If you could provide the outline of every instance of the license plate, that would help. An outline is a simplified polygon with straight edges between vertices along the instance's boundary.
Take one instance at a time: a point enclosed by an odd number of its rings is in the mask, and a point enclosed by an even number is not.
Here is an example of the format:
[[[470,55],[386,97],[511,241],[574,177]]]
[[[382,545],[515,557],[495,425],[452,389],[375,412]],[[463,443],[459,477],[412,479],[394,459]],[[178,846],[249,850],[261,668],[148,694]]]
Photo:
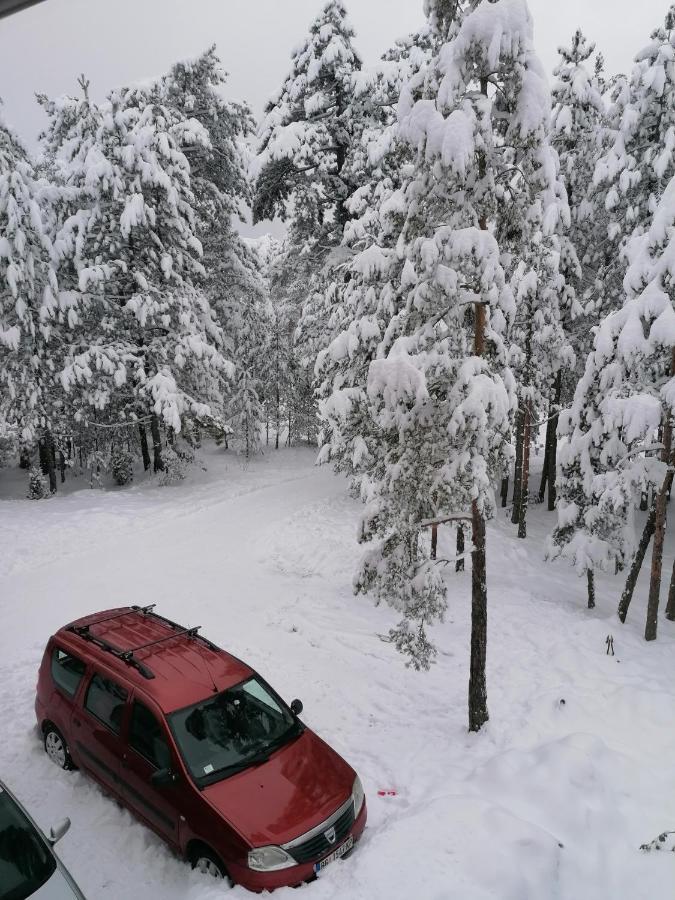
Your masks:
[[[353,846],[354,840],[353,836],[350,836],[345,842],[328,856],[314,865],[314,869],[315,873],[319,873],[329,864],[345,855]]]

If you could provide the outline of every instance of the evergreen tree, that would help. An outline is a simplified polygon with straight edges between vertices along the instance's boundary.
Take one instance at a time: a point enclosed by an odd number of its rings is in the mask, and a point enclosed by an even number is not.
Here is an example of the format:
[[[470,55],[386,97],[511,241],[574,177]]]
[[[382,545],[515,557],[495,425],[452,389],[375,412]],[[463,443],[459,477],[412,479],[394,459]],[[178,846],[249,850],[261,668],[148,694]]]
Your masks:
[[[203,275],[198,279],[222,330],[225,350],[235,367],[234,382],[223,385],[224,401],[219,410],[244,446],[247,457],[257,452],[264,415],[259,394],[261,385],[259,376],[266,349],[264,287],[260,272],[260,260],[236,231],[235,221],[244,218],[244,205],[252,201],[247,169],[249,163],[246,142],[253,133],[253,120],[248,106],[227,101],[221,96],[226,77],[215,50],[213,46],[194,61],[177,63],[162,80],[160,89],[163,101],[180,112],[183,117],[196,119],[209,135],[208,144],[197,142],[183,148],[190,163],[190,181],[196,218],[196,231],[203,248]]]
[[[569,404],[577,382],[583,374],[583,367],[592,343],[592,325],[596,324],[595,305],[592,296],[600,249],[605,241],[607,223],[600,190],[593,185],[593,174],[596,163],[608,139],[602,70],[603,60],[599,53],[591,64],[595,48],[578,29],[572,37],[571,47],[558,47],[561,60],[555,69],[552,92],[553,108],[551,124],[551,141],[558,154],[560,162],[560,176],[565,186],[570,212],[570,226],[560,234],[560,270],[567,284],[573,288],[560,306],[562,325],[567,339],[574,353],[577,366],[561,368],[554,379],[549,403],[546,427],[545,452],[539,498],[542,502],[548,485],[548,507],[551,512],[555,507],[556,497],[555,493],[558,413],[562,403]],[[584,317],[584,305],[588,303],[588,314]],[[585,300],[586,295],[591,295],[590,301]]]
[[[280,91],[267,105],[261,128],[254,213],[257,219],[289,216],[304,240],[332,245],[339,243],[347,214],[344,204],[354,189],[345,172],[358,116],[354,114],[354,75],[361,67],[361,61],[352,44],[354,33],[341,0],[328,0],[310,27],[309,35],[293,53],[291,70]]]
[[[352,158],[363,128],[362,99],[357,94],[361,61],[352,43],[354,33],[341,0],[329,0],[311,25],[308,36],[293,53],[291,71],[277,95],[268,103],[260,130],[258,154],[253,170],[256,179],[253,209],[255,221],[277,215],[289,222],[285,263],[288,306],[295,306],[294,345],[288,370],[292,378],[293,431],[313,439],[316,434],[316,416],[314,370],[317,355],[327,345],[334,330],[334,307],[342,298],[325,290],[333,263],[331,253],[340,243],[350,214],[346,203],[360,183]]]
[[[232,355],[235,369],[232,393],[226,397],[225,410],[226,420],[238,438],[247,459],[261,450],[262,430],[265,419],[263,390],[264,380],[268,370],[270,343],[268,302],[261,273],[262,263],[255,246],[247,246],[242,242],[245,253],[243,258],[249,289],[234,291],[227,305],[228,330],[232,336]]]
[[[619,79],[612,87],[613,101],[609,110],[609,119],[616,131],[610,147],[597,163],[594,176],[595,183],[604,193],[604,203],[608,219],[606,241],[602,258],[597,268],[595,310],[596,320],[621,306],[624,297],[623,278],[629,261],[625,253],[630,239],[644,233],[649,227],[652,215],[666,186],[675,173],[675,42],[675,6],[670,6],[663,25],[652,33],[650,43],[636,55],[634,68],[629,80]]]
[[[341,304],[335,304],[335,336],[328,347],[319,353],[316,366],[320,397],[322,461],[331,460],[338,470],[351,475],[353,492],[361,496],[361,478],[365,477],[372,462],[367,446],[377,441],[369,411],[366,387],[369,367],[396,308],[395,294],[403,263],[395,249],[405,218],[405,203],[402,189],[415,158],[415,150],[399,136],[396,106],[404,85],[430,61],[435,35],[430,27],[396,44],[372,71],[365,72],[358,89],[380,113],[371,117],[370,125],[362,133],[360,153],[354,153],[355,164],[365,172],[364,183],[347,202],[350,216],[343,235],[343,257],[326,289],[330,295],[341,294]]]
[[[561,428],[567,438],[559,473],[559,524],[552,537],[550,552],[569,559],[581,573],[589,573],[589,606],[592,600],[592,570],[623,566],[634,546],[633,512],[637,495],[652,484],[658,493],[653,523],[654,545],[646,639],[656,637],[666,500],[672,479],[671,459],[675,333],[675,177],[664,191],[647,232],[638,233],[629,243],[629,266],[625,281],[627,296],[621,309],[604,318],[595,340],[594,350],[588,357],[585,374],[577,388],[572,407]],[[647,455],[660,426],[662,443],[662,462]]]
[[[207,131],[194,119],[185,118],[176,108],[163,105],[156,86],[115,91],[103,105],[90,102],[84,81],[84,98],[43,102],[50,117],[46,154],[55,179],[63,186],[65,199],[56,244],[62,260],[67,299],[68,351],[60,378],[65,388],[78,395],[79,416],[92,410],[113,411],[123,420],[150,412],[156,468],[162,468],[160,422],[178,434],[184,418],[197,420],[209,417],[221,394],[221,378],[232,371],[222,354],[223,335],[200,283],[204,275],[201,245],[197,237],[189,164],[181,148],[211,145]]]
[[[55,412],[53,376],[57,355],[55,345],[54,318],[58,308],[58,292],[53,263],[46,210],[51,200],[49,186],[37,179],[32,162],[14,134],[0,121],[0,432],[12,433],[19,447],[30,451],[39,439],[51,450],[53,443],[52,430]],[[57,488],[51,465],[51,489]]]

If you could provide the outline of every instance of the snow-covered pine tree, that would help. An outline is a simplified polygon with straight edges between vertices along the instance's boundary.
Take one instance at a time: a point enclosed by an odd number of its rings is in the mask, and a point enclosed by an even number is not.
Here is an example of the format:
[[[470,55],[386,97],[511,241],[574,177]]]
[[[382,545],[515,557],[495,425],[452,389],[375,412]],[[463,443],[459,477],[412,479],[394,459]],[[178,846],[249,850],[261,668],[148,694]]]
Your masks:
[[[257,452],[263,419],[259,377],[265,356],[265,308],[259,260],[236,231],[235,222],[245,216],[243,206],[252,200],[247,173],[249,162],[246,144],[253,132],[253,118],[247,105],[224,100],[221,93],[227,78],[213,46],[195,60],[177,63],[162,80],[160,88],[164,102],[180,111],[181,116],[198,120],[208,134],[209,144],[196,143],[183,149],[190,162],[190,176],[196,216],[196,231],[203,248],[204,274],[200,282],[222,328],[226,348],[236,368],[235,381],[226,389],[222,415],[241,440],[247,456]]]
[[[568,238],[573,248],[573,255],[564,261],[568,281],[572,282],[580,301],[587,283],[592,283],[594,273],[586,271],[590,262],[589,247],[598,241],[601,228],[607,227],[601,208],[599,191],[594,190],[593,179],[596,164],[607,140],[606,103],[603,93],[602,58],[598,53],[593,64],[595,44],[588,42],[580,29],[573,34],[570,47],[559,46],[558,51],[561,59],[554,71],[551,140],[560,160],[560,173],[565,185],[570,213],[570,226]],[[588,334],[588,321],[578,331]],[[590,343],[581,355],[584,361],[590,348]]]
[[[278,94],[267,104],[260,132],[260,145],[256,167],[256,190],[254,213],[257,219],[291,216],[296,222],[303,221],[304,238],[334,246],[340,242],[342,229],[348,217],[344,204],[354,189],[347,179],[345,169],[356,124],[353,97],[353,76],[362,66],[352,42],[354,35],[342,0],[328,0],[310,27],[308,36],[293,53],[291,70]]]
[[[160,81],[158,89],[164,103],[178,110],[183,118],[197,120],[209,135],[208,144],[197,142],[181,147],[190,163],[190,182],[197,219],[198,235],[204,247],[205,266],[210,270],[209,259],[210,242],[230,240],[233,220],[242,215],[243,205],[251,202],[251,192],[247,174],[249,162],[246,143],[253,133],[254,123],[250,108],[245,104],[224,100],[223,90],[227,80],[215,47],[211,47],[195,59],[176,63]]]
[[[160,422],[177,434],[184,419],[208,418],[220,400],[222,379],[233,367],[222,356],[222,335],[207,297],[199,286],[203,274],[201,245],[197,237],[189,164],[182,148],[209,145],[209,135],[200,123],[161,103],[161,93],[155,85],[112,92],[107,101],[97,105],[88,100],[85,81],[83,98],[43,102],[50,117],[46,155],[55,179],[68,191],[56,243],[60,255],[67,293],[68,354],[60,377],[65,389],[78,395],[78,418],[115,409],[117,420],[126,422],[150,413],[156,470],[162,468]]]
[[[610,124],[615,128],[615,135],[610,147],[597,163],[594,175],[595,184],[604,192],[604,203],[608,219],[606,241],[599,256],[597,249],[594,266],[597,270],[591,308],[596,321],[621,306],[624,298],[623,279],[628,263],[625,253],[629,240],[635,235],[643,234],[649,227],[653,212],[668,183],[675,173],[675,111],[675,5],[671,5],[665,17],[664,25],[653,32],[649,43],[635,56],[635,64],[629,80],[618,79],[612,90],[613,99],[608,112]]]
[[[289,223],[286,264],[290,271],[285,280],[290,291],[288,302],[297,307],[294,353],[288,370],[294,374],[293,401],[297,431],[310,435],[316,431],[313,370],[318,353],[326,346],[334,329],[333,320],[334,304],[342,302],[340,294],[327,292],[325,268],[332,250],[340,244],[349,214],[346,202],[357,186],[351,155],[363,128],[361,102],[355,93],[361,61],[353,45],[354,34],[342,0],[328,0],[310,27],[308,35],[293,53],[291,70],[277,95],[268,103],[260,130],[259,152],[252,170],[256,180],[253,210],[255,221],[277,215]]]
[[[588,42],[581,30],[574,32],[570,46],[557,48],[561,59],[554,71],[551,141],[559,156],[561,177],[564,182],[570,211],[570,226],[560,237],[560,269],[567,283],[573,287],[576,296],[562,308],[563,326],[576,360],[575,368],[560,371],[555,381],[548,411],[545,444],[545,454],[539,497],[542,502],[548,485],[548,507],[551,512],[555,507],[558,409],[570,403],[576,384],[582,376],[586,358],[592,346],[592,326],[598,324],[595,315],[584,315],[584,295],[593,290],[599,251],[606,238],[607,221],[603,203],[604,195],[592,182],[596,163],[607,143],[609,131],[606,120],[605,85],[602,74],[603,60],[600,54],[595,55],[595,45]],[[591,299],[589,312],[593,313],[596,307]]]
[[[256,254],[264,288],[264,317],[266,324],[266,350],[262,377],[266,432],[266,444],[274,443],[275,449],[279,450],[288,404],[288,373],[293,327],[288,318],[285,293],[280,283],[280,277],[283,271],[284,243],[268,233],[249,242]]]
[[[658,493],[654,513],[654,547],[645,638],[656,638],[667,495],[672,481],[672,427],[675,385],[675,177],[659,199],[648,231],[637,234],[628,244],[629,266],[625,280],[626,299],[621,309],[607,316],[602,322],[570,412],[560,426],[567,439],[559,470],[559,523],[551,541],[551,554],[569,558],[581,573],[624,564],[634,545],[633,513],[638,493],[651,483]],[[661,426],[662,462],[645,455],[654,445],[654,437]],[[589,577],[589,606],[592,599],[592,573]]]
[[[510,365],[517,379],[519,400],[516,422],[516,452],[512,520],[518,524],[518,536],[525,538],[529,495],[530,449],[536,430],[533,423],[555,414],[555,397],[564,371],[574,366],[574,356],[566,329],[581,310],[567,276],[574,265],[574,251],[566,236],[570,223],[565,187],[559,171],[558,156],[551,144],[551,100],[546,79],[532,43],[530,14],[525,3],[481,5],[471,15],[479,15],[477,28],[495,28],[494,39],[502,41],[501,57],[490,70],[490,55],[497,57],[496,50],[484,50],[487,76],[478,76],[477,86],[490,102],[492,133],[487,181],[481,189],[491,194],[492,210],[488,212],[519,311],[510,334]],[[550,442],[548,455],[555,457],[556,447]],[[508,49],[503,45],[511,36],[515,43]],[[507,484],[502,483],[502,499],[505,504]]]
[[[232,341],[231,353],[235,368],[232,390],[225,397],[225,419],[237,439],[247,459],[260,452],[265,415],[264,404],[264,387],[269,374],[270,334],[271,312],[262,272],[265,264],[254,242],[243,241],[238,261],[243,272],[237,289],[230,288],[230,298],[219,302],[218,308],[228,310],[224,318],[227,324],[228,342]]]
[[[381,428],[380,452],[370,474],[370,500],[362,527],[362,540],[380,540],[366,557],[356,587],[370,589],[402,610],[404,619],[392,635],[402,649],[429,662],[427,624],[443,611],[446,589],[422,538],[423,521],[450,514],[471,514],[473,533],[473,617],[470,690],[470,728],[479,729],[487,717],[485,674],[486,633],[485,518],[493,509],[493,483],[509,455],[509,435],[515,403],[515,384],[507,362],[506,334],[516,315],[500,257],[506,251],[524,260],[531,271],[520,276],[543,297],[554,271],[555,234],[565,210],[553,153],[547,139],[550,99],[545,76],[532,47],[532,24],[527,5],[519,0],[476,3],[454,28],[430,67],[409,83],[400,103],[401,133],[417,151],[415,170],[404,191],[405,223],[396,251],[405,262],[397,290],[397,307],[370,370],[368,389],[373,418]]]
[[[41,442],[52,491],[56,491],[56,481],[52,430],[57,414],[54,392],[54,361],[57,356],[54,346],[47,348],[53,333],[53,322],[58,303],[58,293],[48,229],[48,214],[46,207],[52,200],[48,186],[37,179],[32,161],[15,136],[0,118],[0,432],[14,434],[18,448],[30,454],[37,442]]]
[[[335,335],[329,347],[319,353],[315,370],[319,387],[321,422],[321,461],[331,461],[338,470],[350,474],[354,495],[363,496],[360,483],[373,463],[367,447],[379,438],[370,435],[374,424],[368,410],[367,383],[368,369],[388,324],[396,310],[396,288],[404,261],[396,254],[396,244],[404,223],[406,209],[402,188],[405,179],[410,178],[416,151],[398,135],[397,103],[403,86],[429,62],[438,33],[428,26],[420,32],[396,43],[375,68],[361,72],[356,93],[378,111],[363,130],[360,151],[353,154],[354,165],[364,173],[363,183],[348,201],[350,216],[343,235],[344,261],[332,272],[334,280],[326,286],[329,292],[342,291],[342,302],[335,307]]]

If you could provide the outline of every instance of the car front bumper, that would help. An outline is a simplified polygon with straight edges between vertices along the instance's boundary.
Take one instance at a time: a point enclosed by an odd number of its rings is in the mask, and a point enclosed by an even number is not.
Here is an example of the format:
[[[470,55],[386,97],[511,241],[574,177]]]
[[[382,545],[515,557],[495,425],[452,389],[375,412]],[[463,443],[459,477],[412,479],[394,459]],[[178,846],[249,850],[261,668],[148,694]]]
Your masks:
[[[293,887],[309,881],[315,878],[314,862],[311,862],[272,872],[257,872],[246,867],[232,864],[228,866],[229,874],[234,881],[251,891],[258,893],[266,890],[270,891],[282,887]],[[362,808],[350,831],[345,840],[353,835],[355,846],[361,837],[365,828],[367,817],[367,804],[365,798]]]

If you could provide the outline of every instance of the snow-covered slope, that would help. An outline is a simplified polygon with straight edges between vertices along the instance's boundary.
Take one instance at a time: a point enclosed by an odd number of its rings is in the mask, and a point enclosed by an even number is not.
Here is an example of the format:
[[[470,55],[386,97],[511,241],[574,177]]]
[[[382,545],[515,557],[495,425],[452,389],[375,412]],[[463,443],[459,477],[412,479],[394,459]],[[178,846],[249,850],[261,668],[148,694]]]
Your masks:
[[[299,695],[305,706],[303,718],[352,763],[362,776],[369,801],[369,827],[357,852],[348,861],[328,867],[318,882],[297,892],[279,891],[276,897],[353,900],[673,900],[674,854],[641,854],[638,845],[675,826],[675,627],[661,620],[659,642],[646,645],[640,635],[645,612],[638,598],[623,629],[614,616],[617,585],[601,580],[596,611],[583,610],[584,586],[565,566],[541,563],[544,533],[553,523],[543,510],[532,511],[532,538],[520,542],[502,519],[488,529],[489,597],[488,691],[491,720],[479,735],[466,733],[470,573],[449,575],[450,614],[436,634],[441,652],[430,674],[407,671],[391,645],[379,638],[393,623],[392,612],[351,596],[351,579],[361,552],[354,540],[359,505],[347,497],[345,482],[313,464],[313,450],[273,452],[247,466],[223,452],[208,457],[209,471],[178,487],[157,488],[151,482],[111,493],[82,489],[41,504],[11,498],[0,502],[0,773],[44,827],[69,814],[74,825],[59,851],[90,900],[212,900],[223,892],[175,859],[162,843],[80,773],[61,772],[48,762],[34,730],[33,698],[38,664],[47,636],[64,622],[95,609],[119,604],[157,602],[159,611],[188,625],[201,624],[205,634],[253,664],[288,700]],[[616,657],[606,656],[605,637],[614,634]],[[4,471],[0,473],[0,495],[12,494]],[[397,795],[380,797],[377,790],[395,790]],[[251,896],[237,887],[231,897]]]

